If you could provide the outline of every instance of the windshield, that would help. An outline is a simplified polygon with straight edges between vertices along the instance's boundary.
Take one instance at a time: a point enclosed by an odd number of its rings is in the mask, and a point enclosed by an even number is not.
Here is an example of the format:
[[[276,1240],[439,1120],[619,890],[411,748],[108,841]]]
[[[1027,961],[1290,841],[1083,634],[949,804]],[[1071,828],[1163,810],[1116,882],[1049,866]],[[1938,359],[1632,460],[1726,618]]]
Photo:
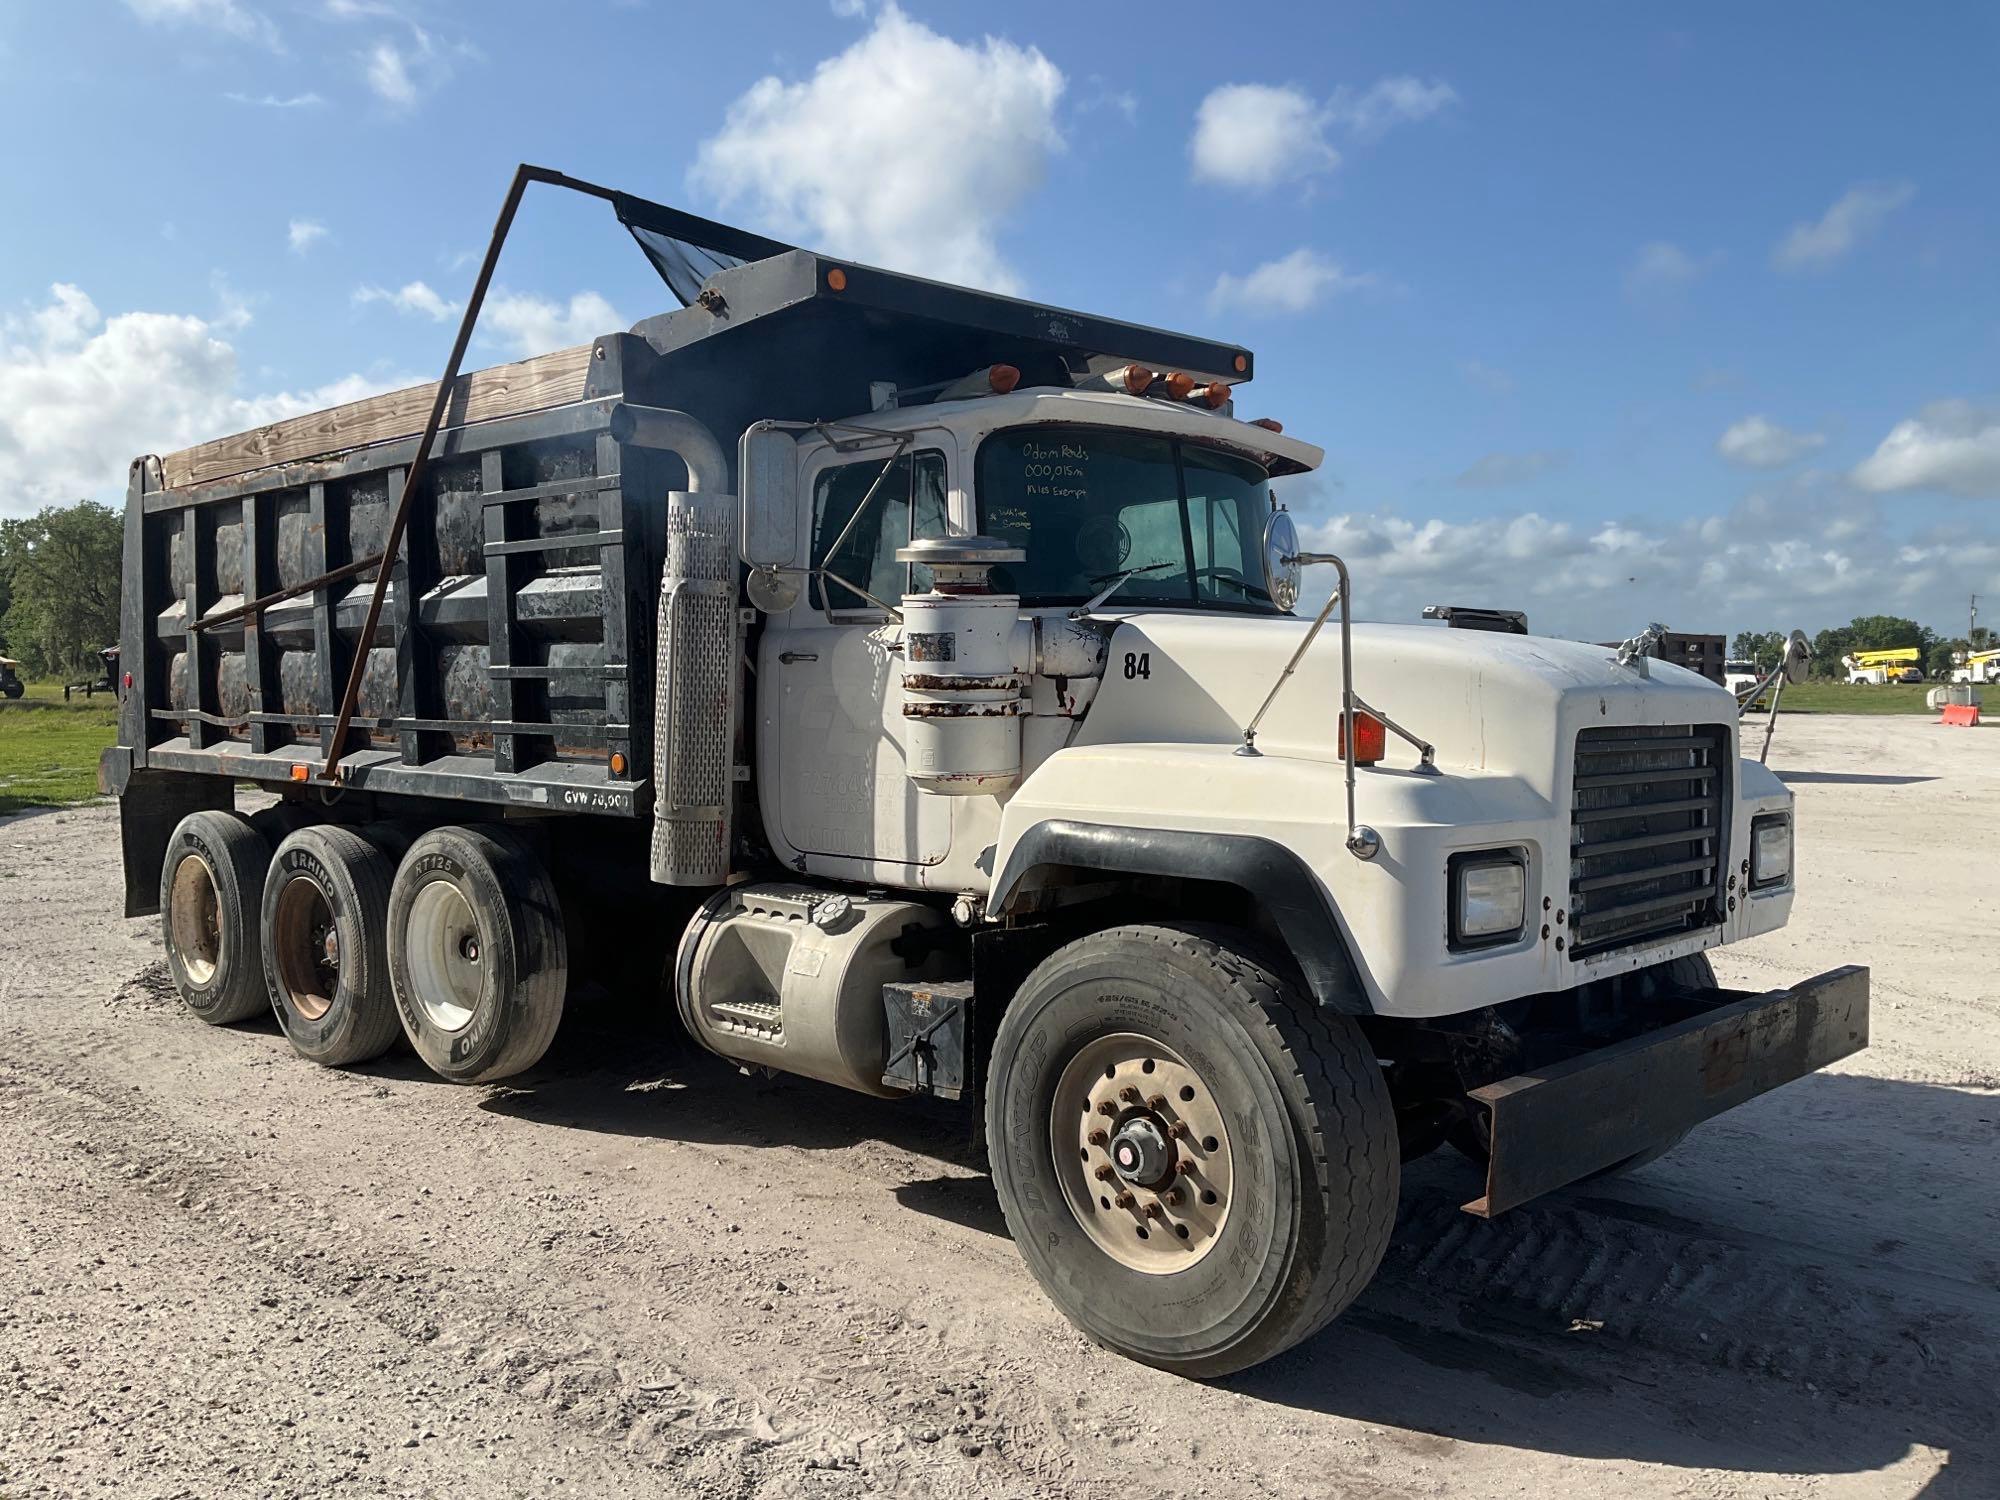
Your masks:
[[[995,586],[1019,594],[1028,605],[1081,602],[1095,595],[1121,574],[1135,569],[1110,602],[1224,606],[1278,612],[1263,583],[1262,533],[1271,510],[1265,470],[1249,460],[1178,439],[1082,426],[1046,425],[995,432],[978,449],[977,480],[982,532],[1025,549],[1025,562],[993,569]]]

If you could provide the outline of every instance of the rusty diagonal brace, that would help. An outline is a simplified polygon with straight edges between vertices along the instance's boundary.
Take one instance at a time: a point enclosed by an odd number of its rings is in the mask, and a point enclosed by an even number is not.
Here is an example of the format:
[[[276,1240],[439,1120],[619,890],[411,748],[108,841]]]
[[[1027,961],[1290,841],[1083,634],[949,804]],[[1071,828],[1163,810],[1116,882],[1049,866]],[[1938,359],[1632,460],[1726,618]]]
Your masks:
[[[525,163],[518,166],[501,209],[415,453],[407,469],[402,492],[378,557],[347,565],[346,574],[362,571],[372,562],[379,563],[366,615],[355,644],[353,661],[343,693],[322,774],[324,780],[337,783],[345,747],[396,556],[403,539],[415,495],[424,476],[434,443],[457,381],[459,370],[510,227],[527,186],[533,181],[568,188],[611,201],[614,196],[610,190]],[[305,588],[334,581],[344,570],[335,570]]]

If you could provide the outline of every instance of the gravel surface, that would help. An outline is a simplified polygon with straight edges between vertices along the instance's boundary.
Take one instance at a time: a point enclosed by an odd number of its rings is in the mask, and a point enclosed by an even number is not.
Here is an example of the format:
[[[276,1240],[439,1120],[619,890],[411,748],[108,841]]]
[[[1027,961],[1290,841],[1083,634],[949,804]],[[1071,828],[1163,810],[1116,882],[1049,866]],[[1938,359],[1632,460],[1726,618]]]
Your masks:
[[[1627,1181],[1559,1194],[1489,1224],[1457,1210],[1478,1184],[1447,1152],[1410,1167],[1397,1234],[1381,1275],[1347,1316],[1309,1344],[1248,1375],[1200,1386],[1128,1364],[1085,1343],[1042,1300],[1005,1236],[990,1184],[950,1109],[880,1103],[803,1082],[755,1082],[647,1027],[579,1014],[541,1067],[503,1087],[435,1083],[406,1051],[346,1073],[299,1062],[270,1022],[210,1030],[181,1012],[165,979],[155,920],[121,920],[116,810],[100,805],[0,822],[0,1495],[798,1495],[1635,1496],[1992,1497],[2000,1493],[1994,1393],[2000,1386],[2000,905],[1991,840],[2000,823],[2000,730],[1936,729],[1923,720],[1787,719],[1772,757],[1800,796],[1803,895],[1789,930],[1717,956],[1724,982],[1764,986],[1854,961],[1874,966],[1875,1043],[1867,1053],[1705,1126],[1669,1158]]]

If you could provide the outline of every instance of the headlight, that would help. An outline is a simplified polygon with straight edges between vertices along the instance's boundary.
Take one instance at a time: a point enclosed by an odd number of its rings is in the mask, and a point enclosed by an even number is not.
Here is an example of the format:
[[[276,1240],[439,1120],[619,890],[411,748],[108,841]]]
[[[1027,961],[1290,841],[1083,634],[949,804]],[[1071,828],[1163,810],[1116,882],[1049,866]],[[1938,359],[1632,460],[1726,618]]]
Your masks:
[[[1524,925],[1526,908],[1526,862],[1521,850],[1500,850],[1453,856],[1450,862],[1451,886],[1450,939],[1454,949],[1500,944],[1518,938]]]
[[[1792,830],[1790,814],[1770,814],[1753,819],[1751,846],[1751,888],[1756,889],[1782,884],[1789,880],[1792,870]]]

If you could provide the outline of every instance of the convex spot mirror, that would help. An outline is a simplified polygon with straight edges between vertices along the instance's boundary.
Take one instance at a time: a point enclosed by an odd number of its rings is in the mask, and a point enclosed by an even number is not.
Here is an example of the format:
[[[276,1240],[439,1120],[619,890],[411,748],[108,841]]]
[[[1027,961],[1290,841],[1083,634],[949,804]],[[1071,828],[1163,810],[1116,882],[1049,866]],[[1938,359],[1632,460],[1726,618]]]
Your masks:
[[[1296,604],[1300,594],[1301,568],[1297,558],[1300,550],[1295,523],[1287,511],[1280,509],[1271,515],[1265,528],[1263,542],[1263,565],[1267,592],[1280,609],[1289,612]]]
[[[1783,661],[1784,678],[1789,684],[1796,685],[1806,680],[1811,653],[1807,639],[1802,631],[1794,629],[1787,641]]]
[[[797,444],[790,434],[766,424],[754,424],[745,434],[741,442],[739,488],[740,493],[739,554],[744,563],[755,570],[795,566],[798,548],[799,508]]]

